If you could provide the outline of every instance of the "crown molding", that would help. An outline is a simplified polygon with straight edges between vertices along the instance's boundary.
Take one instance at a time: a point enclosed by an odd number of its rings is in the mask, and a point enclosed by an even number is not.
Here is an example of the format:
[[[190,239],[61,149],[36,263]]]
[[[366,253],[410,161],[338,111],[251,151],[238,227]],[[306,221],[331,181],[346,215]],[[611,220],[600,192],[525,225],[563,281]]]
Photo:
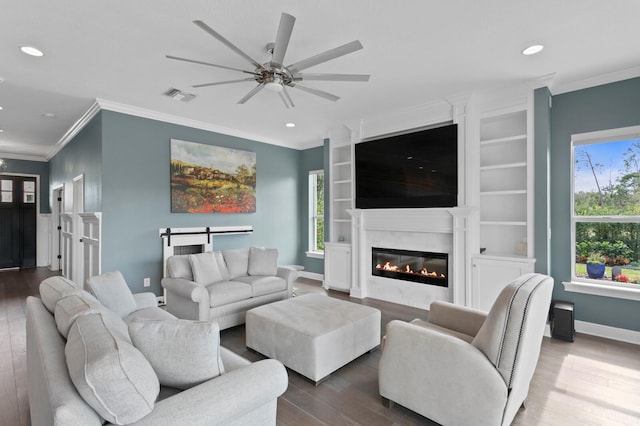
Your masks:
[[[281,140],[266,138],[264,136],[235,129],[221,126],[197,120],[190,119],[178,116],[115,102],[98,98],[97,103],[101,109],[135,116],[198,129],[265,143],[289,148],[298,149],[298,147],[288,144]]]
[[[100,105],[95,101],[88,110],[77,120],[48,152],[45,159],[49,160],[52,158],[65,146],[94,118],[100,110]]]
[[[569,82],[555,84],[553,81],[548,87],[553,95],[561,94],[598,86],[625,80],[633,78],[640,77],[640,66],[617,71],[583,79]]]
[[[35,155],[21,154],[15,154],[6,152],[0,152],[0,157],[4,159],[22,160],[29,161],[47,162],[49,160],[44,156]]]

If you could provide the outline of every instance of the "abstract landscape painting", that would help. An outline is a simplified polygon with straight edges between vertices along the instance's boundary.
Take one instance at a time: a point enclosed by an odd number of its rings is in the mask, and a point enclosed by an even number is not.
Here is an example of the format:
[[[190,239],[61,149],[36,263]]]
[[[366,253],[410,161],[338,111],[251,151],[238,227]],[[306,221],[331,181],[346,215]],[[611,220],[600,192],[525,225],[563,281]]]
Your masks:
[[[256,211],[256,156],[254,152],[233,149],[171,139],[171,212],[176,213],[251,213]]]

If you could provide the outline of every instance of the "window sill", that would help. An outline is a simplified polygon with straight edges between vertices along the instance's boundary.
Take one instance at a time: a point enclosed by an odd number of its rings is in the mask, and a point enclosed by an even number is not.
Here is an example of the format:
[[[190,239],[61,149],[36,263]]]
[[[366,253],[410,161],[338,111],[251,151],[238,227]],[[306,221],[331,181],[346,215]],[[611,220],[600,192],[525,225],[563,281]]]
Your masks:
[[[324,259],[324,252],[312,251],[307,251],[306,254],[307,257],[319,259]]]
[[[563,282],[565,291],[609,297],[629,300],[640,301],[640,285],[634,284],[635,288],[630,285],[621,284],[619,285],[609,285],[575,281]]]

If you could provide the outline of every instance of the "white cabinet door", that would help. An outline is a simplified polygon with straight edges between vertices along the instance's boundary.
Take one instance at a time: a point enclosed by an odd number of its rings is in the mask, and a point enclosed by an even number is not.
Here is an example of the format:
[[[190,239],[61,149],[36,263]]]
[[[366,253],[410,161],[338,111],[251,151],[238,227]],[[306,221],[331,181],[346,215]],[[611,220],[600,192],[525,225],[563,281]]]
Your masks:
[[[512,281],[524,274],[534,272],[534,259],[506,259],[482,257],[477,257],[473,259],[473,280],[475,288],[473,290],[474,307],[481,310],[488,311],[495,301],[502,289]]]
[[[324,260],[325,260],[324,281],[324,288],[328,289],[332,289],[349,292],[351,287],[351,247],[349,244],[333,243],[325,243]]]

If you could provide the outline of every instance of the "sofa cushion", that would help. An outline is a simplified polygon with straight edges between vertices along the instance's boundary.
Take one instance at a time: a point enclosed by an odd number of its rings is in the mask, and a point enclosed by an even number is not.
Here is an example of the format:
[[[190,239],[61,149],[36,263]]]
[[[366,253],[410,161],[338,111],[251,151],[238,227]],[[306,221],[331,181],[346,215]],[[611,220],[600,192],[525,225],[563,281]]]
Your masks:
[[[191,266],[189,259],[189,255],[175,255],[171,256],[167,259],[167,273],[168,277],[175,278],[182,278],[193,282],[193,276]]]
[[[248,268],[248,274],[255,276],[275,276],[277,273],[277,263],[278,251],[275,249],[260,248],[256,247],[251,247],[249,251]]]
[[[206,288],[209,293],[211,307],[218,307],[231,303],[248,299],[252,297],[252,289],[250,284],[234,281],[222,281],[206,287]]]
[[[156,320],[137,318],[129,322],[129,330],[134,346],[142,352],[150,363],[157,375],[161,385],[184,389],[192,387],[224,373],[224,369],[220,355],[220,349],[219,328],[216,322],[173,319]]]
[[[252,297],[256,297],[277,292],[287,290],[287,284],[285,280],[276,276],[247,276],[245,277],[238,277],[236,280],[250,285],[252,289]]]
[[[92,313],[98,313],[102,314],[105,324],[117,337],[130,342],[127,325],[119,316],[99,303],[90,293],[81,290],[69,294],[58,301],[55,308],[54,315],[57,328],[61,335],[67,338],[70,328],[79,316]]]
[[[65,348],[66,361],[70,377],[78,392],[89,405],[102,417],[109,422],[116,424],[125,424],[137,421],[151,412],[160,389],[158,379],[151,366],[142,353],[131,344],[120,338],[106,325],[102,314],[88,314],[79,316],[71,327]]]
[[[50,313],[54,313],[56,303],[66,294],[70,293],[76,290],[82,289],[72,281],[60,276],[55,276],[53,277],[49,277],[42,281],[39,287],[39,291],[42,302]]]
[[[232,281],[236,277],[248,275],[249,249],[247,248],[240,249],[224,250],[223,254],[229,273],[229,277]]]
[[[135,311],[137,307],[135,299],[125,280],[120,271],[113,271],[97,276],[91,277],[86,281],[91,291],[96,297],[102,305],[118,314],[122,318],[127,317],[131,312]]]
[[[193,275],[194,281],[199,284],[204,286],[212,284],[223,280],[223,277],[219,269],[217,260],[212,252],[207,252],[203,253],[193,254],[189,255],[189,260]]]
[[[223,278],[223,280],[229,280],[230,276],[222,251],[213,251],[214,255],[218,264],[219,269],[221,274]]]

